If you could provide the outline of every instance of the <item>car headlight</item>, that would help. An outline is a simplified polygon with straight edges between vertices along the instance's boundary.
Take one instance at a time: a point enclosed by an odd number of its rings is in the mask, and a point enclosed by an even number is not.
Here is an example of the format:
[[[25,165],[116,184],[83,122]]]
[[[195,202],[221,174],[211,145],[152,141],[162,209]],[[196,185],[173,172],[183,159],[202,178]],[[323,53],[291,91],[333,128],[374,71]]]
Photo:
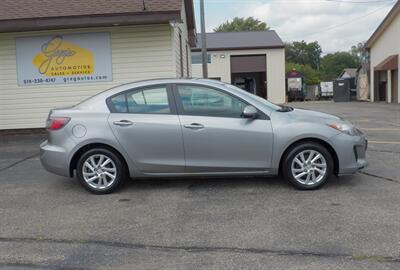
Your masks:
[[[362,132],[353,126],[353,125],[345,123],[335,122],[336,123],[332,123],[328,124],[328,126],[337,130],[348,135],[353,136],[357,136],[362,134]]]

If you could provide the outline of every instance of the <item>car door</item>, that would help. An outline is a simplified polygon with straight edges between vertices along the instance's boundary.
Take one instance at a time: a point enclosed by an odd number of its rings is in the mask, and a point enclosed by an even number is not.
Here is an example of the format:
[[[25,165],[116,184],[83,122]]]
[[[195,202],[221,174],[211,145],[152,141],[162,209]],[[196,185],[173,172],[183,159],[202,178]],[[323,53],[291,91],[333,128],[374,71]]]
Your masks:
[[[242,118],[243,108],[249,104],[241,99],[230,94],[222,89],[193,84],[175,84],[174,89],[174,94],[182,127],[185,155],[187,173],[211,173],[234,172],[266,172],[271,165],[272,147],[273,140],[271,124],[268,116],[260,111],[258,119],[250,119]]]
[[[176,107],[169,85],[158,85],[148,87],[135,89],[121,93],[109,98],[107,102],[111,112],[108,121],[117,139],[133,161],[137,169],[146,174],[183,173],[185,164],[181,127],[179,119],[176,113]]]

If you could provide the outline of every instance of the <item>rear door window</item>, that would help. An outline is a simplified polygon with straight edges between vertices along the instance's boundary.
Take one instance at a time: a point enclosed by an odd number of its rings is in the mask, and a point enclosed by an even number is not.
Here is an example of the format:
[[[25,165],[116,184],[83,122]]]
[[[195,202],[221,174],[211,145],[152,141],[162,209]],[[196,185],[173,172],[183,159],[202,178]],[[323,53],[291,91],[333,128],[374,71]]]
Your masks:
[[[171,107],[168,96],[168,91],[166,86],[154,86],[156,87],[141,89],[137,89],[120,94],[111,98],[109,103],[110,103],[113,112],[122,113],[149,114],[167,114],[171,113]]]
[[[128,111],[129,113],[152,114],[166,114],[171,113],[171,111],[168,99],[168,95],[166,87],[158,87],[156,88],[146,89],[127,93],[127,99]]]
[[[112,111],[119,113],[126,113],[127,111],[127,107],[126,98],[125,94],[122,94],[115,96],[111,98],[111,102],[113,109]]]

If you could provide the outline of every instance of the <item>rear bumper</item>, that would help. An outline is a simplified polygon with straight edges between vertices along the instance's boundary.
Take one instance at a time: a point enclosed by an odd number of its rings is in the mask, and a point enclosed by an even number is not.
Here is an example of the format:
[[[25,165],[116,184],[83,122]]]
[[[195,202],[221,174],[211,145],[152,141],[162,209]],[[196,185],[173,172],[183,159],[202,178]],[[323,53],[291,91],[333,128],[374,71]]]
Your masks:
[[[40,146],[40,159],[43,167],[48,171],[55,174],[67,177],[70,177],[69,171],[68,160],[68,156],[65,149],[58,146],[50,145],[46,139]]]
[[[336,151],[338,158],[339,164],[339,168],[338,175],[346,175],[353,174],[369,165],[366,159],[367,141],[364,135],[356,136],[350,136],[342,133],[333,137],[330,141]]]

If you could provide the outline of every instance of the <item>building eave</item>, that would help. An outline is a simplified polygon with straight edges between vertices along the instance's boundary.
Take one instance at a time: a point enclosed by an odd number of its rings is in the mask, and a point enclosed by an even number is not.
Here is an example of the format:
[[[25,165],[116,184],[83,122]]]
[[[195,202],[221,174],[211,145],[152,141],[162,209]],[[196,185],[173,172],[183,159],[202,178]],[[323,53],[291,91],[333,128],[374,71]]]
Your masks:
[[[242,50],[259,50],[278,49],[283,49],[286,47],[284,46],[256,46],[251,47],[236,47],[218,48],[207,48],[207,51],[211,52],[214,51],[223,51]],[[192,51],[195,52],[200,52],[201,50],[201,48],[192,48]]]
[[[398,55],[391,55],[385,59],[380,63],[376,66],[374,68],[375,71],[379,71],[394,70],[398,69]]]
[[[368,40],[366,43],[366,49],[370,49],[383,33],[390,25],[395,18],[400,14],[400,1],[397,1],[393,8],[391,10]]]
[[[96,15],[73,16],[61,17],[37,18],[33,18],[10,20],[4,20],[0,21],[0,33],[15,32],[32,31],[49,30],[94,27],[119,26],[130,25],[159,24],[168,23],[172,20],[181,20],[181,16],[179,11],[168,11],[166,12],[157,12],[135,13],[114,14]]]

